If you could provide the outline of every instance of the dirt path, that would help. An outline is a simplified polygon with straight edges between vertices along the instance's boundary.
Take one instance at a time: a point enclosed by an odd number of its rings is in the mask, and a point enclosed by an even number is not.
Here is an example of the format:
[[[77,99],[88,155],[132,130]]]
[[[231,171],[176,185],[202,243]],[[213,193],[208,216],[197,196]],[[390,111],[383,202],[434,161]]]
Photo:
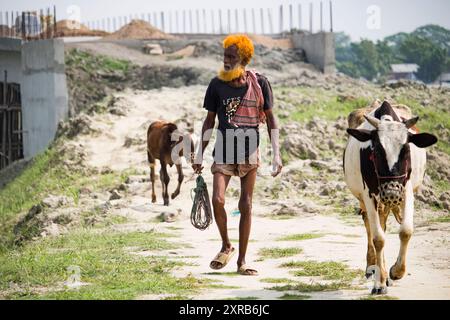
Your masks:
[[[190,167],[185,165],[184,169],[187,177],[178,198],[172,201],[169,207],[162,206],[160,182],[157,178],[157,204],[150,203],[150,183],[137,183],[128,197],[118,200],[123,204],[113,213],[128,217],[128,223],[113,226],[123,231],[155,229],[177,235],[177,241],[185,244],[184,248],[166,251],[167,256],[180,257],[189,264],[175,270],[174,275],[182,277],[188,275],[216,280],[218,285],[213,289],[208,289],[192,299],[216,299],[239,298],[277,299],[287,293],[301,294],[297,292],[268,290],[278,284],[264,282],[269,278],[280,278],[298,281],[299,277],[293,275],[289,269],[279,267],[281,263],[292,261],[333,261],[346,263],[351,269],[365,269],[366,235],[361,218],[356,216],[349,222],[342,219],[337,215],[304,212],[294,218],[275,220],[267,216],[281,201],[272,205],[269,200],[256,197],[254,201],[254,216],[247,260],[248,264],[259,270],[260,275],[256,277],[242,277],[235,274],[237,256],[217,275],[209,267],[209,262],[220,248],[219,235],[215,224],[205,231],[194,230],[189,219],[191,206],[190,189],[194,187]],[[97,126],[103,128],[102,132],[94,136],[80,136],[77,142],[84,146],[88,154],[87,165],[100,168],[108,167],[114,170],[135,169],[141,172],[148,172],[145,153],[145,135],[148,124],[155,119],[176,120],[188,114],[190,118],[200,119],[204,114],[201,108],[204,86],[177,88],[141,92],[127,91],[117,94],[126,109],[127,116],[100,115],[93,118]],[[448,249],[450,223],[440,223],[416,228],[409,247],[408,256],[408,271],[406,276],[389,289],[389,296],[401,299],[450,299],[450,253]],[[357,299],[368,296],[372,282],[358,277],[353,282],[351,289],[305,293],[313,299]],[[258,251],[263,248],[283,248],[294,247],[303,249],[301,253],[290,257],[259,260]],[[230,238],[237,249],[239,216],[234,216],[230,213],[237,208],[237,196],[228,197],[226,206],[229,222]],[[399,246],[398,234],[389,232],[386,243],[386,258],[389,268],[395,261]],[[317,233],[323,236],[314,239],[299,241],[277,241],[280,237],[293,234],[306,234]],[[180,214],[174,223],[155,222],[155,218],[164,213]],[[315,277],[300,277],[304,283],[326,283]],[[204,176],[208,186],[212,185],[212,177],[206,164]],[[171,178],[170,191],[175,188],[175,171],[173,167],[170,171]],[[139,143],[124,148],[126,138],[132,138]],[[239,190],[239,181],[235,177],[229,186]],[[267,183],[280,183],[282,176],[273,181],[266,177],[261,177]],[[151,258],[152,252],[133,252]],[[139,299],[155,299],[159,296],[143,296]]]

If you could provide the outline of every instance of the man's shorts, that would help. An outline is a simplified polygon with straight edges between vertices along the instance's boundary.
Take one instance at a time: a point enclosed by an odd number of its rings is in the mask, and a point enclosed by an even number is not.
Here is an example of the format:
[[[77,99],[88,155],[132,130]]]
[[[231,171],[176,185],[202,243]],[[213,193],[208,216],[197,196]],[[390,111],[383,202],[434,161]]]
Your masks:
[[[245,177],[250,171],[255,170],[259,167],[259,164],[218,164],[214,162],[211,168],[211,172],[214,176],[215,173],[221,173],[225,175],[232,176],[239,176],[240,178]]]
[[[216,173],[221,173],[225,175],[232,176],[237,176],[241,178],[246,176],[250,172],[257,169],[260,165],[259,149],[256,150],[256,156],[254,153],[250,158],[255,155],[257,163],[249,164],[251,163],[233,164],[219,164],[214,162],[211,168],[211,171],[213,175]]]

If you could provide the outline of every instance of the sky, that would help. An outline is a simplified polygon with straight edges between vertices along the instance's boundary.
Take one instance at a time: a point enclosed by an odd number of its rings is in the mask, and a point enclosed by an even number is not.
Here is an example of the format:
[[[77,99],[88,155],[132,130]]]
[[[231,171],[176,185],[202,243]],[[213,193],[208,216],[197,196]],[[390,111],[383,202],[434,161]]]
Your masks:
[[[224,32],[228,30],[226,26],[228,21],[227,12],[231,9],[231,32],[243,31],[244,24],[243,9],[246,9],[248,30],[252,32],[251,8],[255,9],[255,24],[257,33],[262,31],[260,9],[263,8],[264,24],[264,31],[268,32],[272,29],[275,33],[280,30],[279,11],[282,4],[284,13],[284,21],[283,30],[288,30],[290,25],[289,12],[289,5],[293,5],[292,26],[298,29],[299,23],[299,15],[298,8],[300,3],[302,8],[301,23],[303,29],[310,29],[309,15],[310,3],[313,3],[313,31],[320,31],[320,2],[323,2],[323,30],[330,31],[329,9],[331,1],[327,0],[294,1],[290,0],[231,0],[224,1],[202,0],[191,0],[187,1],[177,0],[125,0],[55,0],[51,1],[41,0],[0,0],[0,12],[42,9],[56,4],[58,20],[69,18],[83,22],[92,26],[101,25],[101,20],[114,17],[132,16],[141,18],[142,13],[147,20],[148,12],[153,20],[157,11],[156,25],[161,27],[160,11],[165,11],[165,23],[166,31],[176,32],[175,11],[179,9],[179,29],[182,28],[182,11],[191,9],[193,17],[193,29],[196,30],[196,9],[201,19],[204,9],[206,14],[206,26],[208,30],[212,29],[211,11],[215,19],[215,28],[218,32],[218,9],[222,10],[222,22],[224,26]],[[333,0],[333,31],[342,31],[350,35],[353,41],[357,41],[362,38],[377,40],[398,32],[410,32],[422,25],[433,23],[450,29],[450,0]],[[189,11],[186,11],[186,27],[189,32]],[[237,30],[234,13],[238,8],[238,28]],[[270,27],[268,8],[272,17],[272,27]],[[205,26],[200,22],[200,31]],[[169,11],[171,18],[169,27]]]

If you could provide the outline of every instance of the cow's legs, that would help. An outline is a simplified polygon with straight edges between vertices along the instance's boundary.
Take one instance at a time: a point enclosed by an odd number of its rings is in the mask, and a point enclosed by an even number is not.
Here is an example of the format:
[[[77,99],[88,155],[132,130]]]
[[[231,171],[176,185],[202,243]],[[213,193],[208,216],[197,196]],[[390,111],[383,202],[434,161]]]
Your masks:
[[[405,202],[403,208],[403,219],[400,228],[399,239],[400,237],[400,248],[398,257],[396,263],[391,267],[390,272],[390,278],[394,280],[400,279],[404,276],[406,269],[406,256],[407,248],[408,244],[413,232],[413,223],[414,205],[414,201],[412,189],[409,182],[406,189]]]
[[[378,268],[379,272],[379,276],[377,275],[378,280],[373,289],[371,293],[378,294],[383,294],[387,292],[386,284],[387,274],[383,261],[385,239],[385,235],[381,224],[379,215],[373,199],[366,195],[364,201],[367,211],[367,216],[369,223],[370,231],[375,249],[376,253],[376,264]]]
[[[384,232],[385,235],[386,233],[386,225],[389,214],[389,209],[386,207],[382,205],[380,205],[379,214],[381,226]],[[383,252],[383,259],[382,264],[384,268],[384,270],[388,270],[386,268],[386,262],[385,257]],[[386,275],[386,285],[388,286],[392,285],[392,283]]]
[[[178,196],[180,192],[180,188],[183,181],[184,177],[182,169],[182,165],[180,164],[176,164],[176,166],[178,174],[178,184],[176,190],[172,193],[171,198],[173,199],[177,196]]]
[[[168,186],[170,179],[170,178],[167,171],[167,166],[165,162],[161,162],[160,178],[162,185],[162,194],[164,202],[164,205],[167,206],[169,205]]]
[[[369,220],[368,222],[367,212],[366,212],[361,209],[361,212],[366,230],[367,234],[368,243],[367,250],[366,259],[367,263],[366,268],[366,277],[369,278],[372,274],[371,272],[367,272],[370,266],[376,265],[377,260],[376,259],[376,253],[371,232],[370,229]]]

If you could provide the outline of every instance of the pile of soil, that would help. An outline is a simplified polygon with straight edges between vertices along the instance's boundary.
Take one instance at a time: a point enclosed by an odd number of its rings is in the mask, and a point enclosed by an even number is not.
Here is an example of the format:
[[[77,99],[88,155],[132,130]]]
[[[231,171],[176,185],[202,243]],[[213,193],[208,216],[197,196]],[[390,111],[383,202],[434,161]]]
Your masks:
[[[0,35],[2,36],[9,35],[11,30],[7,25],[0,25]]]
[[[294,47],[290,38],[278,39],[274,39],[268,36],[252,34],[250,34],[248,35],[255,45],[259,44],[270,49],[274,48],[287,49],[291,49]]]
[[[117,31],[105,37],[107,39],[112,39],[116,40],[121,39],[135,39],[139,40],[146,39],[174,39],[175,37],[171,35],[167,34],[156,28],[147,22],[143,20],[132,20],[131,22],[121,28]]]
[[[109,34],[108,32],[99,30],[92,30],[87,27],[79,22],[72,20],[61,20],[56,23],[56,30],[55,37],[67,37],[90,36],[98,36],[102,37]]]

